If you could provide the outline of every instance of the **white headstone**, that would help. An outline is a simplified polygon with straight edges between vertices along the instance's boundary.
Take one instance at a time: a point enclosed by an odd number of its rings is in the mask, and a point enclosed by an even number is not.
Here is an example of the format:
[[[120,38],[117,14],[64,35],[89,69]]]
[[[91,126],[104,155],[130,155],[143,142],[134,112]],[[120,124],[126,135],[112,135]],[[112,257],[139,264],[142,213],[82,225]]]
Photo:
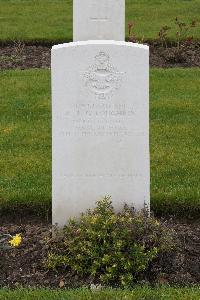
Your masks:
[[[125,41],[125,0],[73,0],[73,41],[99,40],[110,40]]]
[[[106,195],[111,195],[114,207],[119,210],[126,203],[133,206],[137,209],[143,208],[145,204],[149,205],[150,186],[149,149],[149,52],[148,46],[130,43],[110,41],[89,41],[72,43],[54,46],[52,50],[52,76],[53,142],[53,224],[58,223],[61,227],[72,217],[77,217],[88,208],[92,208],[97,200]]]

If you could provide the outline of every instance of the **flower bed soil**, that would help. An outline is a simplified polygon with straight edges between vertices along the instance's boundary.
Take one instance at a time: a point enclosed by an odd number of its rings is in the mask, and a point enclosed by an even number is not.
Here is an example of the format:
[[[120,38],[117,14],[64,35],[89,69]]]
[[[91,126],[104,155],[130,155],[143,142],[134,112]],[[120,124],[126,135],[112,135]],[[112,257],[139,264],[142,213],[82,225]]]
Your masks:
[[[17,248],[5,252],[0,258],[0,287],[43,287],[49,287],[56,288],[63,286],[73,288],[92,284],[91,278],[81,278],[75,274],[66,269],[60,269],[59,272],[53,271],[49,271],[44,268],[43,262],[48,252],[48,247],[45,241],[47,238],[51,238],[52,230],[51,225],[47,223],[42,223],[37,220],[30,220],[20,225],[15,223],[10,224],[6,223],[0,225],[0,231],[4,233],[9,233],[13,235],[17,233],[21,233],[23,240],[21,245]],[[181,285],[196,284],[200,284],[200,223],[189,224],[171,221],[166,221],[170,228],[173,227],[176,233],[175,235],[177,245],[175,250],[171,253],[157,260],[151,269],[146,272],[139,283],[162,284],[177,284]]]
[[[51,45],[39,44],[26,44],[22,42],[17,43],[3,44],[0,45],[0,70],[7,69],[12,69],[17,68],[21,69],[34,68],[50,68]],[[183,44],[180,50],[178,51],[177,47],[173,46],[173,45],[167,48],[162,47],[157,43],[155,42],[150,45],[150,66],[153,67],[171,68],[172,67],[200,67],[200,40],[195,42]]]

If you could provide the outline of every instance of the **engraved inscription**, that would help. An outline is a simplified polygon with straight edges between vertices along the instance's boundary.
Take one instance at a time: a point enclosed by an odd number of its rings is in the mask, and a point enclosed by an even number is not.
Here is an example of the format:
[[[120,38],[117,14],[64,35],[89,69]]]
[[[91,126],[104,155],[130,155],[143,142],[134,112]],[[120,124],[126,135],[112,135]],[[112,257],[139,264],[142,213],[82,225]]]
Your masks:
[[[69,130],[64,129],[59,131],[59,136],[63,138],[72,137],[72,136],[77,137],[104,137],[108,136],[122,139],[127,137],[140,136],[144,136],[144,130],[137,126],[132,126],[137,118],[138,108],[129,104],[122,103],[120,104],[96,102],[97,103],[78,103],[72,106],[67,110],[63,110],[62,114],[59,114],[56,118],[63,122],[64,128],[71,128]]]
[[[108,20],[108,18],[99,18],[91,17],[90,20],[92,21],[99,22],[99,21],[103,22],[107,22]]]
[[[88,27],[91,32],[93,32],[93,38],[98,39],[111,39],[112,33],[113,15],[112,16],[113,9],[111,0],[90,0],[90,8],[89,21],[90,25]]]
[[[93,21],[97,21],[95,22],[102,21],[108,21],[109,19],[109,15],[108,15],[110,11],[110,7],[108,3],[108,0],[104,0],[98,1],[91,0],[90,11],[90,20]]]
[[[78,103],[72,106],[67,110],[63,110],[62,115],[58,114],[57,119],[62,120],[64,128],[70,128],[70,130],[63,129],[59,131],[59,136],[65,138],[74,136],[75,137],[104,137],[102,136],[119,137],[122,139],[127,137],[140,136],[144,136],[144,132],[142,128],[134,127],[130,125],[133,124],[137,114],[137,108],[129,104],[128,105],[124,103],[119,104],[103,103],[97,102],[95,103]]]
[[[107,179],[111,178],[110,179],[114,178],[117,179],[132,179],[137,177],[138,178],[142,178],[142,174],[138,173],[126,173],[128,174],[122,173],[118,174],[106,173],[99,174],[95,173],[84,173],[80,174],[72,173],[67,173],[60,176],[65,178],[72,179],[85,179],[90,178]]]
[[[116,90],[120,88],[121,85],[124,72],[118,72],[118,70],[110,63],[110,59],[109,55],[104,52],[100,51],[98,55],[95,56],[95,63],[89,67],[87,71],[85,71],[83,75],[85,81],[85,85],[89,91],[97,97],[97,99],[107,99],[113,95]]]

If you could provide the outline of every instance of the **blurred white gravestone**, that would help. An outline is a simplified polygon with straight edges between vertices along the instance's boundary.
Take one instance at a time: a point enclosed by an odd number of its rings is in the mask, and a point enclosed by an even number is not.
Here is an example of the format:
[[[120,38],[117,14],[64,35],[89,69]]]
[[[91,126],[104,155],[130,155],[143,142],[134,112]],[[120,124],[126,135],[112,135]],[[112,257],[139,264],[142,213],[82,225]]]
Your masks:
[[[52,112],[53,126],[52,130],[53,138],[52,166],[53,170],[52,195],[53,199],[53,224],[57,223],[61,227],[66,224],[70,217],[79,217],[86,209],[94,207],[97,200],[106,195],[111,195],[114,207],[118,210],[126,203],[138,209],[142,209],[146,205],[150,205],[150,195],[149,130],[149,50],[148,46],[130,43],[122,41],[91,40],[53,46],[52,51]]]
[[[125,0],[73,0],[73,41],[99,40],[112,40],[123,41],[125,38]]]

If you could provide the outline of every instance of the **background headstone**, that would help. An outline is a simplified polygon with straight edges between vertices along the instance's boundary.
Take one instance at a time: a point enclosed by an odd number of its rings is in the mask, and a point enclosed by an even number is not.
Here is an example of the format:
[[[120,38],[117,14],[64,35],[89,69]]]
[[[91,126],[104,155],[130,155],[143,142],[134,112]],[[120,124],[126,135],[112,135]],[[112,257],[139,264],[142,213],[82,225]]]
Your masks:
[[[73,0],[73,41],[99,40],[110,40],[125,41],[125,0]]]
[[[70,217],[77,217],[88,208],[92,208],[97,200],[106,195],[111,195],[114,207],[119,210],[126,203],[133,206],[137,209],[143,208],[145,203],[149,205],[150,186],[149,145],[149,47],[142,45],[122,42],[106,41],[89,41],[72,43],[54,46],[52,50],[52,76],[53,144],[53,224],[57,223],[62,227]]]

